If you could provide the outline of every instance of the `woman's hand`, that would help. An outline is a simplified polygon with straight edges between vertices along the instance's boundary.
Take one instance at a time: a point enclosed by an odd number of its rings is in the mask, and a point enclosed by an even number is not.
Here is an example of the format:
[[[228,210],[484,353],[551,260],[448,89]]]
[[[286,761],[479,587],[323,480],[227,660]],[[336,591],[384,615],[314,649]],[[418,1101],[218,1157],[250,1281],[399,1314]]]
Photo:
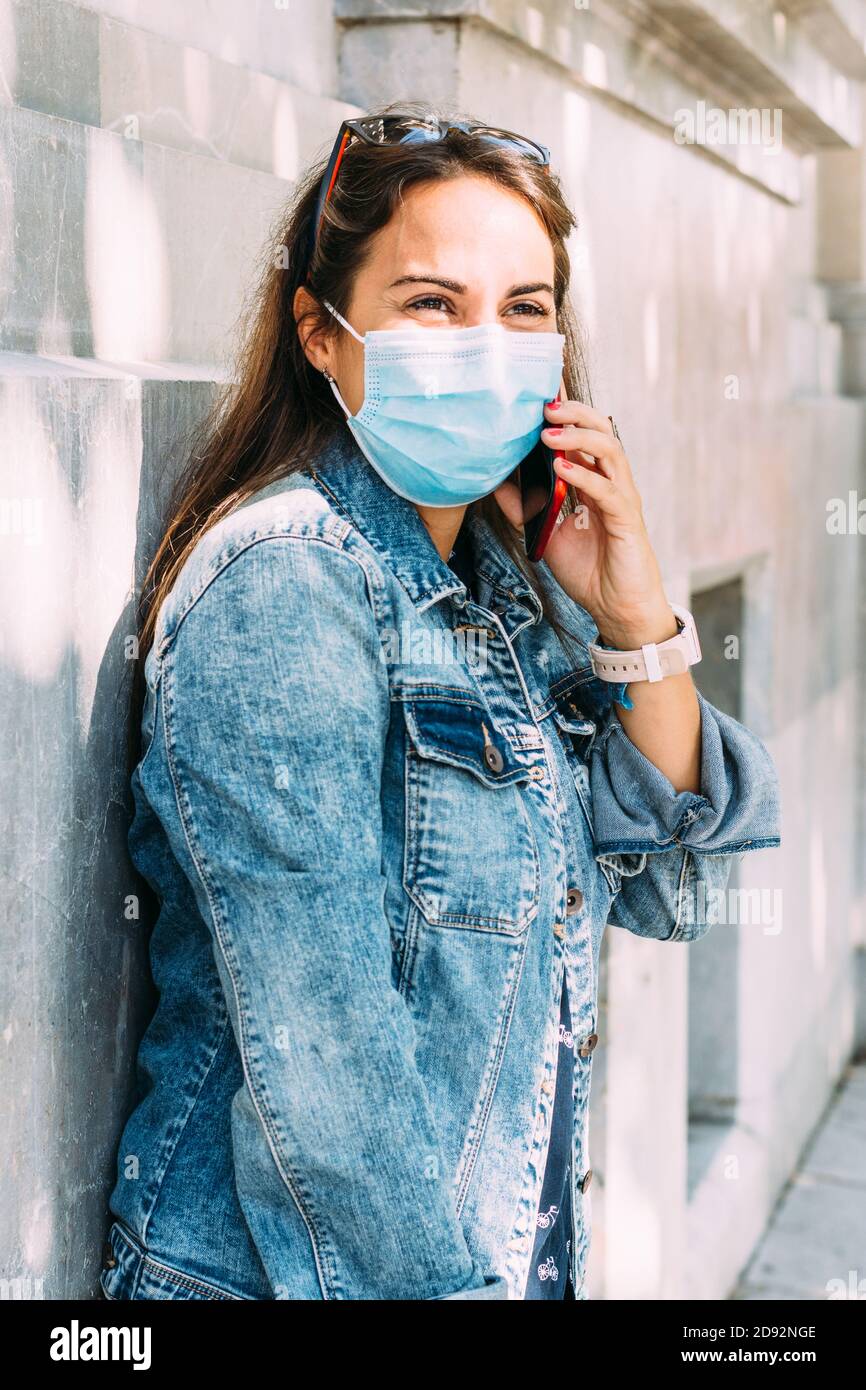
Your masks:
[[[679,628],[663,590],[660,572],[644,523],[641,503],[626,456],[608,417],[580,403],[564,400],[558,405],[545,404],[545,418],[552,423],[541,432],[544,441],[567,456],[553,464],[558,475],[579,489],[582,504],[577,514],[567,516],[554,531],[543,556],[562,589],[593,616],[602,642],[621,651],[673,637]],[[631,682],[628,687],[633,708],[618,711],[618,720],[632,742],[670,781],[675,791],[699,791],[701,772],[701,719],[696,691],[689,670],[657,682]],[[514,526],[523,524],[519,487],[509,481],[494,493],[504,513]]]
[[[566,459],[554,461],[556,474],[580,490],[581,504],[576,514],[566,516],[553,532],[543,557],[563,590],[593,616],[603,642],[617,649],[634,649],[645,643],[662,641],[677,634],[677,624],[663,589],[660,572],[645,526],[640,499],[627,458],[608,417],[579,402],[564,400],[559,404],[546,403],[543,439],[550,448],[563,451]],[[496,490],[497,501],[512,524],[522,524],[519,489],[511,482]]]

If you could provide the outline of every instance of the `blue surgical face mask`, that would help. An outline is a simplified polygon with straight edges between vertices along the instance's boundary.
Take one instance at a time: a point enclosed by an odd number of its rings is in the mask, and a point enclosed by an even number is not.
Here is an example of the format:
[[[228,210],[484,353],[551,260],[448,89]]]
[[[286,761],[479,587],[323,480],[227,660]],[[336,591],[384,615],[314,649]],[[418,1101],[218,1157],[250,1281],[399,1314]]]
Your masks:
[[[359,413],[351,415],[332,377],[330,385],[347,418],[347,424],[363,453],[391,489],[414,503],[434,507],[465,505],[498,488],[533,448],[544,425],[543,405],[557,394],[563,369],[564,337],[561,333],[509,330],[494,322],[455,330],[413,327],[370,331],[362,337],[325,299],[325,306],[364,347],[365,397]]]

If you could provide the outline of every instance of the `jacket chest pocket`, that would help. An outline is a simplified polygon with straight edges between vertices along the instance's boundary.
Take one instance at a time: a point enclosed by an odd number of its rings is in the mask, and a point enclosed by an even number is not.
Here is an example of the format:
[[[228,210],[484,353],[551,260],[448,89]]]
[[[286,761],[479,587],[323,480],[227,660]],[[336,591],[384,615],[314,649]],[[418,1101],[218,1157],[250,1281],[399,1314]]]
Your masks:
[[[526,802],[525,784],[532,779],[531,769],[518,761],[508,741],[494,727],[489,713],[478,700],[449,696],[412,699],[403,704],[406,727],[406,824],[403,883],[406,891],[430,925],[465,928],[514,936],[523,932],[538,911],[540,880],[538,850]]]

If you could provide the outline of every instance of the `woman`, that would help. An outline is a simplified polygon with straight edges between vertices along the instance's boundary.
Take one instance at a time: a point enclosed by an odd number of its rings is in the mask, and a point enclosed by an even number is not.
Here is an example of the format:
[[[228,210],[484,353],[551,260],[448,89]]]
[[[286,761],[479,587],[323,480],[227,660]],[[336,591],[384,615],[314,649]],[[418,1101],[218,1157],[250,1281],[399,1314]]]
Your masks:
[[[542,148],[522,137],[391,108],[341,130],[330,162],[303,181],[264,278],[239,381],[211,421],[146,582],[144,695],[130,852],[162,903],[150,950],[160,1002],[139,1050],[139,1100],[122,1136],[102,1290],[116,1299],[307,1299],[584,1298],[590,1207],[587,1115],[601,937],[607,920],[645,937],[683,942],[707,930],[694,908],[698,887],[723,885],[734,853],[778,843],[773,766],[759,741],[697,694],[687,664],[696,653],[690,617],[667,602],[627,460],[609,418],[584,404],[564,242],[574,223]],[[514,468],[543,430],[570,496],[540,564],[526,560]]]

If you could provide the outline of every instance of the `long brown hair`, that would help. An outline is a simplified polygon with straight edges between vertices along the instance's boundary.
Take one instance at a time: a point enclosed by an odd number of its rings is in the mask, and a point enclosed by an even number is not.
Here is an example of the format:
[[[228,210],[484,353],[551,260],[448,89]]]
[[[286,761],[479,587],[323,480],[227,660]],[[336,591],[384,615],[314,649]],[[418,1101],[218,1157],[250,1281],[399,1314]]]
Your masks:
[[[365,259],[372,236],[389,222],[405,190],[417,184],[480,175],[525,198],[542,221],[554,249],[554,298],[558,330],[565,335],[564,380],[569,399],[590,400],[579,331],[568,297],[570,264],[565,242],[577,223],[563,197],[557,176],[513,151],[455,129],[442,140],[424,145],[369,146],[358,140],[347,151],[323,217],[310,267],[306,251],[324,162],[312,166],[300,180],[272,238],[248,313],[236,370],[196,432],[188,461],[173,490],[166,530],[143,581],[138,607],[139,652],[133,696],[133,730],[140,716],[142,664],[153,641],[157,612],[190,552],[203,533],[241,501],[271,481],[306,468],[332,436],[345,426],[345,419],[327,383],[305,356],[292,308],[296,289],[306,283],[319,306],[302,317],[314,319],[314,327],[335,332],[334,321],[320,301],[326,297],[341,314],[347,314],[354,280]],[[481,511],[553,615],[523,552],[521,540],[491,497],[472,504]],[[380,116],[396,109],[455,120],[468,118],[424,104],[400,102],[381,109]],[[571,489],[566,508],[573,511],[577,497]]]

